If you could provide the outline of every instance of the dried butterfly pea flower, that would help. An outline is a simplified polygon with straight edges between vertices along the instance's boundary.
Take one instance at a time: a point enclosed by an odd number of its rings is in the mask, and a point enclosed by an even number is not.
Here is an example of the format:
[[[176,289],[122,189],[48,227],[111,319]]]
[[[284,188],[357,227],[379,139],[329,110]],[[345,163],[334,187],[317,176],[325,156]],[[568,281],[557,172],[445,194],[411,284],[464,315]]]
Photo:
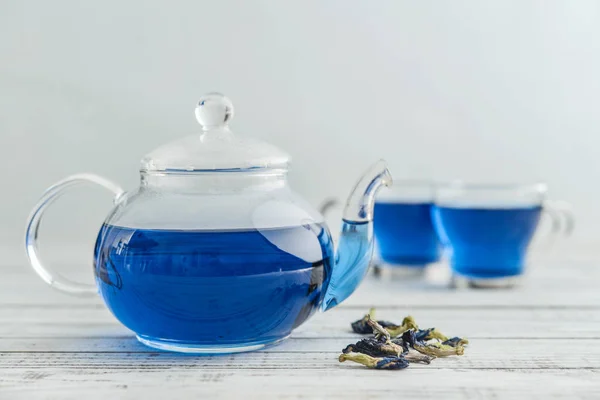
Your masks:
[[[368,355],[372,357],[383,357],[398,356],[402,355],[407,361],[412,362],[429,364],[434,357],[422,354],[407,346],[405,347],[402,339],[386,340],[371,338],[362,339],[355,344],[351,344],[341,351],[345,354],[352,353],[359,353]]]
[[[390,335],[386,328],[385,328],[378,323],[379,322],[372,320],[369,315],[367,319],[367,323],[368,325],[372,330],[375,335],[376,338],[381,338],[385,340],[389,340],[390,339]]]
[[[359,334],[369,334],[373,333],[372,328],[366,323],[369,318],[375,320],[375,309],[371,308],[368,313],[361,319],[351,323],[352,331]],[[377,321],[381,326],[386,327],[394,327],[398,325],[388,321]]]
[[[414,348],[415,343],[419,342],[416,337],[416,331],[412,330],[408,330],[404,332],[403,332],[401,336],[393,340],[398,344],[402,344],[403,347],[407,352],[410,348]]]
[[[420,329],[414,332],[416,333],[414,333],[416,341],[422,341],[427,340],[427,338],[429,335],[435,328],[430,328],[428,329]]]
[[[454,347],[438,343],[428,343],[424,344],[421,342],[415,342],[414,349],[421,353],[429,356],[440,357],[445,357],[455,355],[464,355],[464,346],[458,346]]]
[[[453,337],[442,342],[443,345],[446,345],[454,347],[463,346],[469,344],[469,341],[466,339],[457,337]]]
[[[351,323],[352,330],[356,333],[361,334],[367,334],[372,333],[372,328],[367,324],[367,320],[374,317],[375,312],[375,308],[371,308],[367,314],[362,318],[361,319]]]
[[[341,354],[339,357],[339,362],[351,361],[367,366],[368,368],[381,369],[403,369],[409,367],[409,362],[402,357],[372,357],[368,355],[364,354],[356,353],[349,353],[345,354]]]
[[[409,349],[407,352],[403,353],[403,357],[408,361],[411,363],[415,363],[430,364],[431,360],[433,360],[435,357],[422,354],[417,351],[413,349]]]
[[[412,348],[425,355],[436,357],[444,357],[452,355],[460,355],[464,354],[464,349],[463,345],[451,346],[447,344],[440,343],[435,339],[425,342],[427,341],[418,340],[419,335],[415,331],[409,330],[402,334],[401,338],[393,340],[397,345],[400,339],[405,349]]]
[[[450,339],[448,337],[443,334],[435,328],[428,328],[430,329],[416,331],[415,335],[417,340],[420,341],[424,341],[433,339],[437,339],[441,341],[442,342],[447,341]]]
[[[396,337],[400,335],[409,330],[418,330],[418,326],[412,316],[407,316],[402,320],[402,325],[398,326],[391,327],[389,326],[385,328],[387,330],[391,337]]]
[[[381,320],[376,321],[382,326],[387,329],[388,328],[392,328],[397,327],[399,326],[395,323],[389,321]]]
[[[400,356],[404,351],[403,347],[389,341],[382,341],[375,338],[367,338],[359,340],[357,343],[349,345],[341,351],[345,354],[350,353],[360,353],[375,357],[379,357]]]
[[[409,362],[405,359],[401,357],[388,357],[384,358],[379,358],[375,367],[377,369],[389,369],[393,370],[398,369],[404,369],[409,366]]]
[[[449,338],[445,335],[439,331],[434,328],[433,327],[427,339],[428,340],[433,339],[437,339],[441,341],[442,342],[447,341]]]
[[[395,369],[406,368],[410,362],[430,363],[433,358],[455,355],[462,355],[464,351],[464,345],[468,344],[468,340],[457,337],[449,338],[434,328],[419,330],[414,318],[409,316],[402,321],[402,325],[396,325],[383,321],[374,321],[374,308],[362,319],[352,324],[353,330],[358,333],[374,333],[374,337],[363,339],[356,343],[347,346],[339,358],[340,362],[349,360],[363,364],[370,368],[385,369]]]

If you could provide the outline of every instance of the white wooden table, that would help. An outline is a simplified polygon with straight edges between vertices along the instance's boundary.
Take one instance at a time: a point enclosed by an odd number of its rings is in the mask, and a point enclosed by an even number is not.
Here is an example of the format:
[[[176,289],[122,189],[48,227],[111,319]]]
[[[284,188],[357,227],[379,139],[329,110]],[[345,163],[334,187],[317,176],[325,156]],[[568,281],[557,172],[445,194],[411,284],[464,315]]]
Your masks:
[[[26,265],[2,265],[0,283],[0,399],[87,399],[270,398],[371,398],[440,399],[521,398],[528,399],[567,398],[600,399],[600,266],[590,260],[562,262],[551,259],[534,263],[524,284],[513,290],[450,290],[445,285],[445,268],[433,268],[425,281],[369,278],[351,298],[337,309],[316,316],[297,330],[287,342],[264,351],[235,355],[201,357],[158,352],[137,343],[130,331],[120,325],[103,306],[100,299],[72,298],[50,290]],[[402,371],[376,371],[348,362],[341,364],[336,360],[341,349],[358,338],[349,328],[350,322],[361,317],[371,305],[378,307],[378,317],[398,321],[408,314],[413,315],[422,327],[435,326],[447,334],[467,337],[471,342],[464,356],[433,360],[431,365],[413,365]]]

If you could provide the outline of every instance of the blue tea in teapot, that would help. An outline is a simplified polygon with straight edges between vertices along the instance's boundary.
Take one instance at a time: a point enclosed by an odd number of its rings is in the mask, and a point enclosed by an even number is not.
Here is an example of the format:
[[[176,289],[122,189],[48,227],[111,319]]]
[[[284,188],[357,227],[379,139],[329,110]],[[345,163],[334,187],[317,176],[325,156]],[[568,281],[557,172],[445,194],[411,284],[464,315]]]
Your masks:
[[[201,231],[132,229],[109,225],[102,226],[97,242],[95,272],[102,297],[117,319],[135,332],[141,340],[169,337],[180,341],[213,342],[225,346],[245,341],[268,343],[285,337],[317,310],[322,301],[331,276],[333,261],[330,236],[326,228],[319,223],[312,226],[243,230]],[[276,244],[283,238],[291,238],[291,248],[281,249]],[[298,254],[306,255],[306,251],[315,253],[303,259]]]
[[[335,256],[330,233],[319,213],[292,191],[287,182],[288,155],[275,147],[260,141],[235,135],[227,126],[234,113],[231,102],[221,94],[209,94],[196,106],[196,115],[203,131],[157,148],[142,160],[139,188],[128,192],[96,175],[82,174],[69,177],[49,188],[34,209],[27,226],[26,249],[33,269],[50,285],[67,293],[85,295],[99,293],[116,318],[135,333],[140,341],[152,347],[180,352],[221,353],[254,350],[282,340],[317,310],[327,311],[351,295],[367,272],[373,249],[372,219],[375,194],[380,187],[392,182],[385,164],[381,161],[372,166],[357,183],[346,204],[339,243]],[[40,261],[37,248],[37,234],[43,212],[69,186],[91,181],[115,192],[115,206],[106,218],[97,238],[94,257],[95,285],[76,283],[57,274]]]

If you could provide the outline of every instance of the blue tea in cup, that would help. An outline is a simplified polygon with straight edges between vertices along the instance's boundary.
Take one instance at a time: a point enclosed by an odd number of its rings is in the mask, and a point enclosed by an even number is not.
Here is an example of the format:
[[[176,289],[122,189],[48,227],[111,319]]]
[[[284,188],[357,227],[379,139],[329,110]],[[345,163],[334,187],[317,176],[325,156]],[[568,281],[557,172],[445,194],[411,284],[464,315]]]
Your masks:
[[[432,213],[435,228],[448,254],[451,268],[455,278],[464,278],[471,284],[478,286],[505,286],[514,283],[514,279],[523,273],[526,263],[526,256],[544,210],[553,218],[554,231],[564,228],[569,234],[573,224],[573,217],[566,207],[550,209],[549,203],[544,200],[547,189],[544,184],[528,185],[477,185],[451,184],[438,187]]]
[[[377,250],[376,263],[382,266],[399,267],[406,267],[415,270],[420,270],[428,264],[439,261],[441,251],[441,247],[432,224],[431,213],[434,187],[430,182],[396,182],[392,187],[380,192],[376,199],[374,211],[374,231]]]

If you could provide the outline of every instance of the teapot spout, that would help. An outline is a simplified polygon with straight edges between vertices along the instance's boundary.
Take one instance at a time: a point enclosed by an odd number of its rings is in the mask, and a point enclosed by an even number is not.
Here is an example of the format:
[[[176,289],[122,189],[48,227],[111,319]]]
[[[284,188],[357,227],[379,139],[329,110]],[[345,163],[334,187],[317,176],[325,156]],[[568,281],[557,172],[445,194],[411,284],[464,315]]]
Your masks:
[[[373,228],[372,224],[375,196],[379,188],[383,186],[388,186],[393,183],[385,161],[381,160],[368,169],[355,186],[346,203],[344,211],[341,232],[335,256],[335,262],[331,278],[321,306],[321,311],[326,311],[339,304],[354,292],[368,271],[373,251]]]

